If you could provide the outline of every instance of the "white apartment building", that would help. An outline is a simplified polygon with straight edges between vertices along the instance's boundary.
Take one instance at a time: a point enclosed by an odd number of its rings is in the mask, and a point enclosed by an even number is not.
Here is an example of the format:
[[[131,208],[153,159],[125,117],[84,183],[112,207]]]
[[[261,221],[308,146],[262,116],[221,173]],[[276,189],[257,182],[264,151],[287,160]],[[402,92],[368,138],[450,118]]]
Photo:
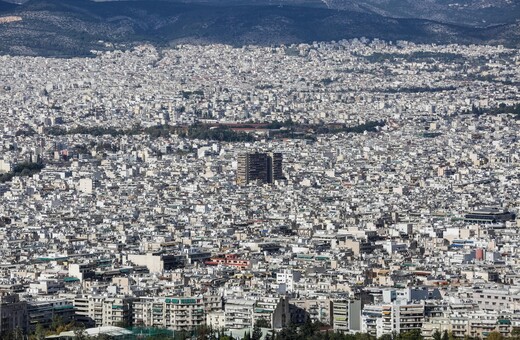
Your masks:
[[[356,300],[344,299],[342,300],[333,300],[330,305],[331,311],[330,313],[331,317],[331,323],[335,332],[348,333],[353,333],[361,331],[361,300]]]

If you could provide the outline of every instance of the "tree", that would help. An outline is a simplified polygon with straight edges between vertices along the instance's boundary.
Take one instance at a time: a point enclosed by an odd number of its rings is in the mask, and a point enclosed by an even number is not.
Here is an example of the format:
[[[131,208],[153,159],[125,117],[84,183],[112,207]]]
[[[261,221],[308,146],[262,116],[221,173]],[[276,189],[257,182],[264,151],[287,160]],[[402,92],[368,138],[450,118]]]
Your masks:
[[[447,330],[446,329],[443,333],[442,338],[441,340],[449,340],[449,335]]]
[[[45,335],[46,336],[44,327],[39,323],[37,323],[35,329],[34,333],[31,337],[32,339],[37,340],[41,340],[45,339]]]
[[[261,329],[258,325],[258,323],[255,323],[252,334],[251,338],[253,339],[251,340],[260,340],[262,337],[262,333]]]
[[[174,333],[174,339],[177,340],[183,340],[187,339],[188,336],[187,335],[185,331],[179,331]]]
[[[19,340],[18,339],[22,340],[26,337],[23,335],[25,335],[24,331],[19,327],[17,327],[14,332],[15,336],[16,339]]]
[[[423,339],[423,338],[419,329],[414,329],[416,330],[413,330],[399,334],[398,339],[401,340],[419,340]]]
[[[60,316],[54,315],[52,318],[50,328],[51,331],[57,332],[58,328],[63,327],[64,325],[63,320]]]
[[[100,334],[98,335],[93,339],[98,340],[109,340],[112,338],[109,335],[105,334]]]
[[[197,335],[197,339],[200,340],[212,339],[213,337],[213,332],[212,328],[205,325],[201,325],[196,328],[195,333]]]
[[[81,325],[81,326],[75,328],[73,331],[75,338],[75,340],[88,340],[89,338],[88,334],[87,333],[85,330],[84,326]]]
[[[267,319],[261,318],[260,318],[255,322],[255,326],[261,328],[269,328],[271,327],[270,323]]]
[[[437,329],[434,333],[433,335],[433,339],[436,340],[442,340],[442,336],[441,332]]]
[[[511,333],[511,339],[517,340],[515,339],[520,339],[520,327],[513,327],[513,329]]]
[[[375,340],[375,337],[371,336],[370,334],[364,333],[356,333],[354,336],[354,340]]]
[[[504,340],[504,337],[498,332],[494,331],[490,333],[486,339],[489,340]]]
[[[315,333],[317,330],[317,326],[311,322],[310,318],[307,318],[307,319],[303,325],[300,328],[299,334],[304,338],[310,337],[315,334]]]
[[[275,339],[280,340],[298,340],[300,339],[300,335],[298,333],[295,325],[291,323],[289,326],[281,330],[280,332],[276,333]]]

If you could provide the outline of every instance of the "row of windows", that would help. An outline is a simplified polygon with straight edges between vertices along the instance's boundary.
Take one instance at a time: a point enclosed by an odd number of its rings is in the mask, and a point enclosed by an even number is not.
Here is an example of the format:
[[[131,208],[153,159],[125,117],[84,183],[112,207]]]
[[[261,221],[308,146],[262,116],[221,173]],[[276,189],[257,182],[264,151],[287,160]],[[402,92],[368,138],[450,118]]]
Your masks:
[[[500,297],[503,299],[501,300],[506,300],[506,297],[504,296]],[[493,297],[489,295],[488,294],[487,298],[490,299]],[[485,297],[484,295],[480,295],[480,298],[485,298]],[[497,298],[500,298],[496,296],[492,298],[499,299]]]

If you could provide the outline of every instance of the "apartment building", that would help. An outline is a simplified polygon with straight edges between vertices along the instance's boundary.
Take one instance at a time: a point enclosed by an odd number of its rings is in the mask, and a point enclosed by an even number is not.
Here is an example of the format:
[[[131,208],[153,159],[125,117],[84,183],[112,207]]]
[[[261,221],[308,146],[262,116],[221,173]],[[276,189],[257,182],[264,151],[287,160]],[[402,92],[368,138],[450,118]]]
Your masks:
[[[291,299],[290,303],[290,307],[292,307],[291,314],[292,322],[296,324],[300,323],[304,323],[307,318],[314,322],[318,321],[326,324],[330,324],[330,299],[326,298],[301,298],[299,299]]]
[[[261,297],[253,299],[231,299],[226,301],[224,306],[225,316],[225,325],[227,329],[243,329],[253,327],[260,319],[268,323],[268,328],[277,329],[281,329],[289,323],[290,319],[289,305],[287,299],[278,297]]]
[[[283,178],[283,171],[282,167],[283,157],[281,153],[243,153],[238,156],[237,175],[236,182],[240,185],[245,185],[256,181],[260,183],[274,183],[275,180],[279,180]]]
[[[28,301],[27,304],[28,324],[29,330],[34,330],[38,324],[44,327],[49,327],[51,324],[54,318],[59,318],[64,323],[68,323],[74,320],[75,314],[74,303],[68,299],[52,299],[50,300],[44,300]]]
[[[353,333],[361,331],[361,300],[341,299],[343,300],[335,300],[331,301],[330,306],[331,324],[335,332],[346,333]]]
[[[194,297],[142,297],[133,303],[133,324],[149,327],[161,327],[179,331],[182,330],[191,330],[206,323],[206,318],[208,313],[221,308],[221,299],[217,296],[198,296]]]
[[[425,317],[425,306],[422,304],[404,304],[392,303],[394,304],[376,305],[367,305],[363,308],[362,315],[362,331],[378,337],[380,337],[385,334],[408,332],[416,329],[421,330]]]
[[[122,296],[115,297],[103,296],[97,296],[79,296],[74,299],[74,305],[76,312],[77,321],[87,325],[100,326],[115,326],[128,325],[132,324],[132,320],[133,298]]]

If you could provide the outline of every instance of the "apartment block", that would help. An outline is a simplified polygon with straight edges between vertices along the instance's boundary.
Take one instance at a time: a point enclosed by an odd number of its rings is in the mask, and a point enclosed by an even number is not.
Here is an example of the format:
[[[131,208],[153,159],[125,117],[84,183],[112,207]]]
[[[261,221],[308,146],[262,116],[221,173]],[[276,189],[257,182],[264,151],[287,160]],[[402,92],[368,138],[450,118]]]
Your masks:
[[[331,301],[330,305],[331,325],[336,332],[345,333],[353,333],[361,331],[361,300],[340,299],[342,300],[335,300]]]

